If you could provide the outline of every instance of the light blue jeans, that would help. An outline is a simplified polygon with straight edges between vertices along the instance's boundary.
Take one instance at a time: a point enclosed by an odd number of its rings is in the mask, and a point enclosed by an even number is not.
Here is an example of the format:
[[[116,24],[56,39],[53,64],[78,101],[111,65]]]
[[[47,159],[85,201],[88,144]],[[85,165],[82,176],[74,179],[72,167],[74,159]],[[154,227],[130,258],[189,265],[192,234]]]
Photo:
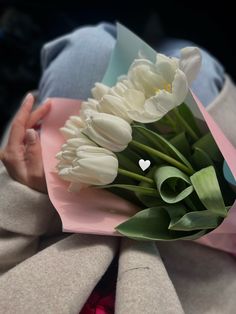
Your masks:
[[[109,61],[110,56],[116,41],[116,26],[106,23],[102,23],[96,26],[83,27],[44,45],[41,56],[42,64],[42,75],[39,88],[39,104],[47,97],[62,97],[80,99],[86,99],[91,96],[90,91],[95,82],[101,81],[103,77]],[[204,50],[202,48],[202,55],[203,59],[201,71],[192,86],[194,92],[202,102],[206,106],[215,98],[223,86],[224,78],[224,70],[217,60]],[[191,46],[195,44],[187,41],[174,39],[166,39],[156,46],[156,50],[170,56],[178,56],[180,49],[186,46]]]

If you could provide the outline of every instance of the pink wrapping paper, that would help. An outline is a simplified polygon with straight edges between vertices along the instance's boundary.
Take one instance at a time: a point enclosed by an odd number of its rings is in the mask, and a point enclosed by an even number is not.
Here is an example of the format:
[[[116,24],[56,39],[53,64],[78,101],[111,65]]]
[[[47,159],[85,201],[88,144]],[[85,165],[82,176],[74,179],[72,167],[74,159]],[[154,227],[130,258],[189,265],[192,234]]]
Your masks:
[[[55,167],[57,163],[55,156],[60,150],[64,140],[59,130],[64,124],[70,115],[79,114],[80,102],[75,100],[63,99],[52,99],[52,105],[49,113],[45,119],[42,126],[41,134],[42,154],[46,177],[49,196],[52,203],[58,212],[61,218],[64,232],[69,232],[95,234],[108,235],[119,235],[114,229],[118,224],[126,220],[139,210],[129,202],[105,190],[91,188],[85,189],[77,193],[72,193],[67,191],[68,183],[60,179],[56,173]]]
[[[42,125],[41,136],[42,152],[49,196],[52,203],[58,212],[61,218],[64,232],[69,232],[108,235],[121,235],[113,229],[119,224],[126,220],[140,209],[131,203],[113,194],[106,190],[91,188],[83,190],[78,193],[72,193],[67,191],[68,184],[59,178],[55,169],[57,162],[55,155],[59,152],[64,140],[59,130],[64,124],[70,115],[79,114],[80,101],[74,100],[54,98],[52,102],[51,110],[44,120]],[[236,255],[236,201],[230,210],[228,217],[224,221],[217,229],[205,236],[195,241]],[[199,109],[203,116],[235,178],[236,176],[236,149],[229,141],[206,110],[200,102],[195,98]]]

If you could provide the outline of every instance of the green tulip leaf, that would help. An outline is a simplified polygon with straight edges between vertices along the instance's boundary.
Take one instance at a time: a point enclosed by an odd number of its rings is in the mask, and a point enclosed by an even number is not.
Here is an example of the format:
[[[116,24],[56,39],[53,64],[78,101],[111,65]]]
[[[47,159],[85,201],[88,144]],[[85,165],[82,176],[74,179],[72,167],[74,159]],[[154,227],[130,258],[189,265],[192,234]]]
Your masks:
[[[199,238],[207,232],[204,230],[193,231],[187,232],[171,230],[170,231],[169,227],[171,219],[166,206],[159,206],[145,209],[137,213],[132,217],[126,221],[122,223],[115,228],[121,234],[130,238],[138,240],[152,240],[171,241],[179,239],[193,240]],[[174,216],[174,208],[170,210]],[[178,218],[177,214],[176,219]]]
[[[215,214],[208,210],[203,210],[205,211],[201,211],[191,212],[187,213],[177,221],[170,224],[169,228],[172,230],[187,231],[197,230],[202,229],[213,229],[217,227],[223,219],[220,219],[219,215]]]
[[[203,150],[202,149],[198,147],[194,147],[194,151],[191,157],[191,159],[196,169],[201,169],[207,167],[214,164],[213,163],[213,162],[209,155]]]
[[[185,156],[190,156],[190,146],[188,142],[186,137],[185,132],[182,132],[178,134],[177,135],[170,139],[170,143],[177,149]]]
[[[192,193],[194,189],[188,176],[177,168],[170,166],[161,166],[156,170],[154,175],[154,179],[156,183],[158,191],[161,197],[165,202],[170,204],[179,202],[184,199]]]
[[[193,148],[198,148],[205,152],[209,156],[211,160],[216,161],[222,161],[223,159],[222,155],[211,133],[209,131],[208,133],[201,137],[198,141],[194,143]]]
[[[194,116],[192,112],[189,108],[185,103],[182,103],[178,108],[179,113],[184,119],[191,127],[195,133],[199,136],[201,136],[201,133],[198,127],[196,122],[196,118]]]
[[[121,152],[116,153],[119,163],[119,167],[133,172],[138,174],[142,175],[143,173],[139,166],[137,166],[138,164],[139,159],[140,161],[141,156],[140,156],[131,150],[127,147],[126,149]]]
[[[156,189],[148,187],[146,187],[138,185],[119,184],[111,184],[109,185],[95,186],[95,188],[118,188],[128,190],[133,192],[138,193],[145,195],[151,195],[149,196],[159,197],[159,195]]]
[[[152,196],[152,195],[143,194],[142,192],[137,192],[136,190],[135,194],[136,196],[141,202],[145,207],[151,207],[161,205],[165,204],[164,203],[164,202],[160,197],[160,196],[157,191],[158,197],[156,195]],[[154,167],[152,167],[146,175],[146,177],[151,178],[153,178],[153,175],[155,171],[157,168],[155,165]],[[155,187],[151,184],[144,181],[141,181],[139,185],[141,187],[153,188]],[[156,188],[154,189],[156,190]]]
[[[205,207],[214,214],[224,218],[227,216],[227,212],[222,195],[218,181],[215,170],[213,166],[210,166],[201,170],[200,170],[194,174],[190,177],[191,182],[199,198]]]

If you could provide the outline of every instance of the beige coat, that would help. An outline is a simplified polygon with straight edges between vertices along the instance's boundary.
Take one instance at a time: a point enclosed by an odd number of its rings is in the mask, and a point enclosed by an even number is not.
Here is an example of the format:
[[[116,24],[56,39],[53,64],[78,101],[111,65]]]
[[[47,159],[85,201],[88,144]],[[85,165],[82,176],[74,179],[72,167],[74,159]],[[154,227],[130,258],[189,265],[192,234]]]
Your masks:
[[[159,242],[153,243],[133,241],[128,239],[105,236],[84,235],[76,234],[62,234],[60,220],[47,195],[42,194],[18,183],[11,179],[2,165],[0,167],[0,314],[78,314],[91,292],[110,264],[117,251],[120,250],[116,295],[115,314],[178,314],[182,313],[191,314],[232,314],[236,312],[236,260],[228,254],[192,242],[179,241],[168,243]],[[209,106],[209,111],[236,146],[236,90],[229,78],[226,78],[225,86],[218,98]]]

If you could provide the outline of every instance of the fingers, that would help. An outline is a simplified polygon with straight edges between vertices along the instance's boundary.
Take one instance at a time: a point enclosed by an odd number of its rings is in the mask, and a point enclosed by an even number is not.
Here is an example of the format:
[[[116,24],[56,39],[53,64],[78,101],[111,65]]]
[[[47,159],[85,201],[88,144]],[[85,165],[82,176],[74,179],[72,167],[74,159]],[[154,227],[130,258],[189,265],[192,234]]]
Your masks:
[[[44,172],[42,158],[41,146],[39,137],[37,132],[33,129],[27,129],[26,131],[25,138],[26,148],[25,153],[25,157],[28,175],[30,180],[30,186],[35,189],[41,192],[47,192],[46,182]]]
[[[12,122],[12,125],[9,136],[8,143],[9,146],[14,148],[21,144],[22,144],[23,141],[25,136],[25,128],[31,112],[34,102],[34,98],[32,94],[28,94],[22,104],[15,117]]]
[[[36,110],[32,112],[28,121],[26,125],[26,128],[29,129],[34,127],[39,121],[45,117],[50,110],[51,104],[51,100],[49,99],[45,101],[45,103],[38,107]]]
[[[25,153],[25,158],[27,161],[29,167],[31,167],[33,165],[37,165],[42,163],[41,160],[42,160],[41,155],[41,147],[39,137],[37,133],[34,129],[27,129],[25,135],[25,142],[26,146]],[[37,168],[37,167],[38,166],[34,167]]]

